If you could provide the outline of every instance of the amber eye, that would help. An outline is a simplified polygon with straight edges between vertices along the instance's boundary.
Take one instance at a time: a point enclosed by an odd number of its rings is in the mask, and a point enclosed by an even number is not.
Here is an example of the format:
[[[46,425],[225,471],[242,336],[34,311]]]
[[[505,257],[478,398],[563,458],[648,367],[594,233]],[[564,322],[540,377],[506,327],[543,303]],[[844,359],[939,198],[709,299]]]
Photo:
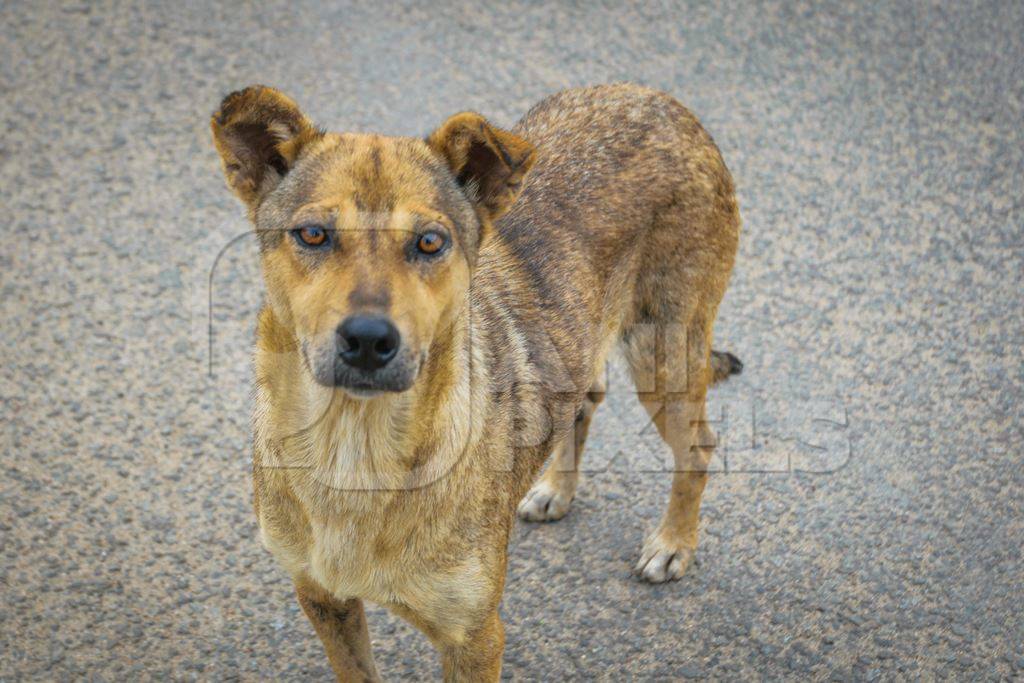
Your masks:
[[[438,253],[445,245],[446,241],[445,236],[438,232],[434,231],[430,231],[421,235],[417,242],[417,248],[420,253],[431,255]]]
[[[306,246],[313,247],[321,247],[328,243],[328,233],[326,229],[318,226],[306,226],[292,231],[293,234],[300,243]]]

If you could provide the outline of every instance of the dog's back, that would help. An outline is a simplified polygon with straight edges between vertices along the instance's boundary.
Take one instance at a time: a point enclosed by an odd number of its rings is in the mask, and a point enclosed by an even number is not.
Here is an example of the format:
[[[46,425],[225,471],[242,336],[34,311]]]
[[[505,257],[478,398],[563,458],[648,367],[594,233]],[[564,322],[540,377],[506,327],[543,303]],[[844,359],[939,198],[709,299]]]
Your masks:
[[[515,204],[497,223],[498,238],[483,248],[473,290],[484,307],[500,307],[481,316],[493,327],[501,326],[504,331],[491,337],[530,350],[531,375],[547,387],[546,399],[575,402],[600,379],[607,351],[639,325],[688,325],[694,316],[713,318],[731,269],[738,239],[739,217],[731,178],[712,139],[684,106],[664,93],[629,83],[561,91],[534,106],[511,131],[535,145],[536,161]],[[503,373],[493,382],[521,382],[524,370],[498,358],[495,363]]]

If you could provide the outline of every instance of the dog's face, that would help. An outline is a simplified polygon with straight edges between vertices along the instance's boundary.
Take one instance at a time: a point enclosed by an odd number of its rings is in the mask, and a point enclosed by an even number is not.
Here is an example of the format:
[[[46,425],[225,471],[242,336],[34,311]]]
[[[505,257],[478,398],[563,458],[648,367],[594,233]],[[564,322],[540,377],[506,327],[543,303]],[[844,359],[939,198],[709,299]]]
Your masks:
[[[274,315],[292,329],[307,368],[317,382],[361,397],[410,389],[432,348],[462,310],[480,243],[494,219],[510,207],[535,156],[530,144],[471,113],[456,114],[425,140],[368,135],[330,134],[316,129],[287,97],[272,89],[255,86],[228,96],[210,122],[229,185],[247,205],[260,239],[264,277]]]

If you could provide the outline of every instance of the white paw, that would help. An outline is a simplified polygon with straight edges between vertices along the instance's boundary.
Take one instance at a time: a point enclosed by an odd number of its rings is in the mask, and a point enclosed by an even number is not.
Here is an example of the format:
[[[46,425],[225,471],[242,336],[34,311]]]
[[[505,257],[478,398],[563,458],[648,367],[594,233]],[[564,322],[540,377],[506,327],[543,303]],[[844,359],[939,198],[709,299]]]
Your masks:
[[[640,558],[634,569],[634,573],[638,575],[641,580],[653,583],[659,583],[680,579],[693,561],[695,556],[695,550],[681,543],[668,541],[662,533],[656,532],[647,538],[643,546]]]
[[[534,522],[553,521],[560,519],[568,512],[573,497],[558,491],[545,481],[540,481],[531,488],[518,505],[517,512],[521,519]]]

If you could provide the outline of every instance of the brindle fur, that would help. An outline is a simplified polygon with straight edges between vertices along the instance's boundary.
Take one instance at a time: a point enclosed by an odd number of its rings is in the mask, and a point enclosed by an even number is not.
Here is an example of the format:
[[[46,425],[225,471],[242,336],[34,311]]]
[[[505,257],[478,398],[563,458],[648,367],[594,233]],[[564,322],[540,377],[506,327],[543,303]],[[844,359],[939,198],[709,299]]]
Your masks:
[[[475,113],[458,113],[425,140],[322,132],[310,123],[291,100],[273,89],[255,86],[228,96],[210,124],[229,184],[247,205],[259,237],[268,301],[259,318],[256,358],[254,500],[264,542],[293,576],[301,605],[323,641],[339,680],[377,679],[361,600],[383,604],[423,630],[439,649],[448,680],[497,680],[505,636],[497,611],[505,577],[508,536],[517,510],[527,520],[550,520],[564,515],[575,491],[579,458],[591,418],[602,396],[605,359],[616,344],[624,352],[644,406],[676,457],[672,491],[665,515],[643,546],[637,573],[655,583],[681,577],[696,550],[698,511],[713,439],[703,419],[708,384],[741,368],[734,356],[711,352],[712,325],[733,264],[740,224],[732,180],[712,140],[689,111],[665,93],[625,84],[564,91],[539,102],[510,132],[494,127]],[[330,359],[334,329],[350,313],[367,311],[388,316],[400,328],[404,355],[394,381],[409,388],[362,399],[317,379],[317,368]],[[426,224],[443,225],[454,242],[446,257],[429,263],[409,257],[408,239]],[[323,253],[306,254],[286,232],[311,221],[337,229],[337,244]]]

